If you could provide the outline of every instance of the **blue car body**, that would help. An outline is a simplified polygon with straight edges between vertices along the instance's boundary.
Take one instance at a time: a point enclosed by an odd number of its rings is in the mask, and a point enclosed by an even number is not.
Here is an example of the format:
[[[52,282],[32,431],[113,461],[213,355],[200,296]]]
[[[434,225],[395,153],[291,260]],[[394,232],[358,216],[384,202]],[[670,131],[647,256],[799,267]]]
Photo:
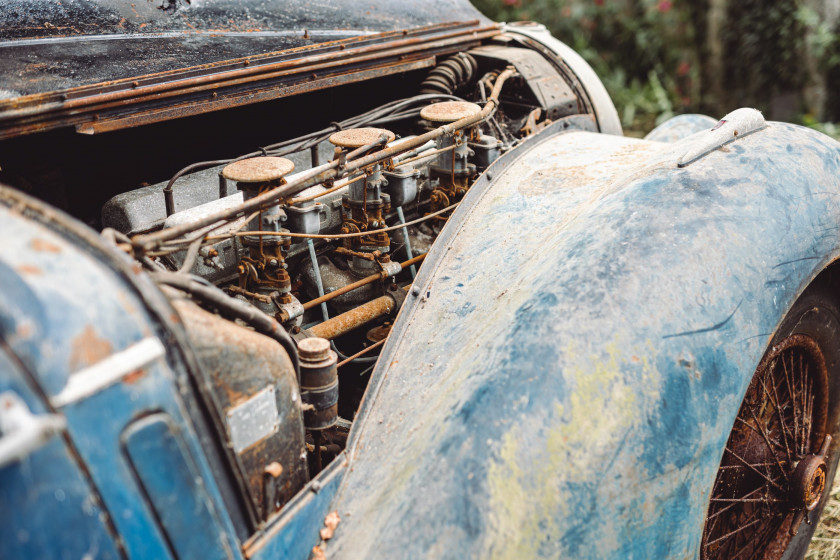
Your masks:
[[[237,491],[194,371],[200,369],[178,314],[146,272],[86,226],[36,200],[0,187],[0,393],[18,421],[32,436],[17,448],[0,441],[0,558],[307,558],[319,542],[327,515],[336,510],[342,520],[324,547],[329,558],[698,558],[708,503],[727,438],[754,371],[781,321],[804,290],[840,257],[840,144],[811,129],[763,120],[755,110],[739,110],[710,128],[708,121],[676,122],[645,140],[616,136],[614,109],[601,103],[592,116],[556,120],[490,165],[472,186],[428,254],[381,353],[345,449],[276,514],[243,539],[236,511]]]

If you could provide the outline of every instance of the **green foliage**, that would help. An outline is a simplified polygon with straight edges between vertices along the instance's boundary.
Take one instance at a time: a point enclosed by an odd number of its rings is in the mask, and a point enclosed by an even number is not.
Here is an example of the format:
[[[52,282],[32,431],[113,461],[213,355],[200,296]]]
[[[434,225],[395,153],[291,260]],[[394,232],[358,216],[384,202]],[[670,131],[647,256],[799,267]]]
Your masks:
[[[840,53],[837,48],[840,37],[826,21],[822,20],[819,14],[810,7],[801,6],[796,12],[796,18],[798,22],[806,32],[806,44],[819,62],[821,69],[826,70],[840,66]]]
[[[726,87],[736,93],[736,98],[762,109],[768,108],[772,95],[801,88],[807,79],[802,62],[804,56],[805,38],[804,29],[797,16],[801,11],[796,1],[739,0],[728,4],[727,23],[723,31],[724,52],[729,53],[725,69]]]
[[[715,59],[711,54],[712,47],[706,34],[709,27],[710,0],[474,0],[475,6],[497,21],[533,20],[545,24],[553,34],[579,52],[601,78],[615,102],[625,128],[646,131],[673,114],[701,111],[718,117],[739,106],[752,106],[768,111],[778,95],[794,92],[794,99],[809,79],[803,59],[807,53],[816,58],[822,71],[840,70],[840,42],[835,32],[812,9],[804,7],[801,0],[730,0],[725,3],[725,12],[717,19],[719,43],[724,55]]]
[[[825,122],[819,122],[811,116],[807,114],[801,115],[801,124],[808,127],[812,128],[837,140],[840,141],[840,127],[837,123]]]
[[[685,47],[693,43],[695,34],[691,8],[675,9],[676,4],[666,0],[535,0],[520,3],[515,1],[483,0],[475,2],[476,6],[497,21],[532,20],[545,24],[553,34],[581,54],[601,78],[616,103],[625,128],[648,130],[665,118],[686,110],[698,102],[699,67],[696,55]]]
[[[639,130],[649,130],[666,118],[691,109],[699,103],[699,61],[693,45],[697,39],[693,20],[697,2],[691,7],[684,2],[664,0],[534,0],[521,2],[514,0],[475,0],[475,5],[490,17],[499,21],[532,20],[545,24],[553,33],[583,56],[601,78],[616,104],[624,127]]]

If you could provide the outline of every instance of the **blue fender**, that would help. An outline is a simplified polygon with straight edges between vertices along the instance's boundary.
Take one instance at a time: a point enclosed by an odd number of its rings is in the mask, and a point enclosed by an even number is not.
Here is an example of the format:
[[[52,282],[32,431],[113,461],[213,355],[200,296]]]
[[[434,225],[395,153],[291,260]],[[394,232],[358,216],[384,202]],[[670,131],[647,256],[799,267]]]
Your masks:
[[[697,558],[708,501],[726,440],[752,374],[780,321],[800,293],[840,252],[840,144],[810,129],[764,121],[755,113],[750,129],[717,143],[712,129],[670,144],[569,130],[560,122],[490,168],[470,191],[428,256],[380,359],[348,445],[345,474],[332,505],[343,519],[328,547],[330,558],[444,557]]]
[[[667,120],[655,128],[644,137],[645,140],[663,142],[675,142],[696,133],[713,128],[718,122],[711,117],[699,114],[682,114]]]
[[[176,316],[154,284],[127,257],[105,249],[95,234],[39,202],[0,186],[0,236],[4,243],[0,264],[0,397],[18,402],[18,408],[33,420],[60,419],[60,427],[29,444],[13,457],[0,455],[0,552],[2,558],[192,558],[241,559],[232,520],[220,486],[219,463],[209,444],[208,427],[196,421],[198,405],[189,389],[183,339],[170,316]],[[0,443],[6,443],[22,431],[19,425],[14,432],[0,433]]]

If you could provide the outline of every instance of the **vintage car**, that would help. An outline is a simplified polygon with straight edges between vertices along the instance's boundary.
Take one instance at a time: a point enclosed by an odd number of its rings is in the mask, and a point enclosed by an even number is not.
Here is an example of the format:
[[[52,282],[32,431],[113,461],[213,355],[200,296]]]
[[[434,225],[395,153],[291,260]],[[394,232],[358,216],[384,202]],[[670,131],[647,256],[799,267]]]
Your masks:
[[[590,66],[538,24],[490,22],[464,0],[325,2],[294,0],[5,0],[0,15],[0,327],[0,557],[5,558],[703,558],[803,558],[837,468],[840,402],[840,144],[810,129],[766,120],[754,109],[738,109],[719,120],[695,115],[674,118],[643,139],[624,137],[612,102]]]

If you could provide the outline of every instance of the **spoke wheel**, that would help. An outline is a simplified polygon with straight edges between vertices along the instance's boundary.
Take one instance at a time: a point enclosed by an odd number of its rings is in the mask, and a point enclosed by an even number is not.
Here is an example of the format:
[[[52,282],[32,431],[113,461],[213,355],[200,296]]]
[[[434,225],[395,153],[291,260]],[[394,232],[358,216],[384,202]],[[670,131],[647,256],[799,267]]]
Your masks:
[[[829,402],[829,379],[824,356],[815,340],[805,334],[793,334],[772,347],[758,366],[740,409],[725,449],[711,497],[702,541],[702,559],[781,559],[803,521],[810,523],[826,492],[828,468],[825,458],[832,438],[826,431]]]

